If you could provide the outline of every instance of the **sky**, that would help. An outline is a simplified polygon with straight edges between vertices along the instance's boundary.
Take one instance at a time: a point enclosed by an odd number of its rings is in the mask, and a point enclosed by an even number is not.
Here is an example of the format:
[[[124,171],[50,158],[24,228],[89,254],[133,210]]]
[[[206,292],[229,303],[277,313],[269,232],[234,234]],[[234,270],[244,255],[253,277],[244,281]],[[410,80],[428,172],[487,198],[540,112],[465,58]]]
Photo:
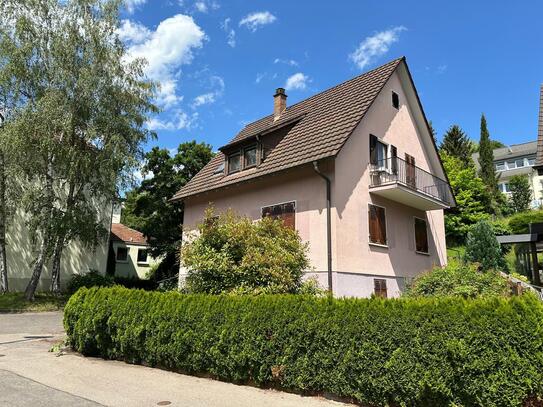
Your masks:
[[[127,46],[130,58],[143,57],[148,60],[146,75],[161,84],[156,101],[162,112],[150,118],[146,125],[157,133],[158,138],[147,143],[146,150],[156,145],[172,150],[185,141],[195,140],[211,144],[215,150],[229,141],[246,124],[272,113],[274,92],[277,87],[285,87],[290,105],[398,57],[405,56],[427,116],[432,122],[440,139],[449,126],[458,123],[472,139],[478,139],[481,113],[486,114],[491,137],[509,145],[536,140],[539,87],[543,82],[543,2],[539,0],[515,1],[427,1],[386,1],[254,0],[127,0],[118,32]]]

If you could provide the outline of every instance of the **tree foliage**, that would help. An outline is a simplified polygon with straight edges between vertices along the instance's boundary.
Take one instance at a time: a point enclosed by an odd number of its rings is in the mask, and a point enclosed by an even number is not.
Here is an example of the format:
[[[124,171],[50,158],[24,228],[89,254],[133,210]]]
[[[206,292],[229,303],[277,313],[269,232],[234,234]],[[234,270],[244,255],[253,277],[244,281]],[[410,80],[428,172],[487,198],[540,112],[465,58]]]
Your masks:
[[[122,223],[143,233],[149,240],[151,254],[156,257],[162,257],[164,263],[160,269],[158,278],[167,277],[177,274],[179,269],[178,254],[181,243],[182,231],[183,207],[180,202],[171,202],[170,198],[213,158],[212,148],[209,144],[192,141],[179,144],[176,154],[172,155],[169,150],[156,147],[146,153],[142,170],[143,175],[146,176],[139,186],[127,194],[122,213]]]
[[[529,223],[543,223],[543,210],[532,210],[530,211],[520,212],[513,215],[508,219],[508,225],[510,229],[512,234],[522,234],[529,233]]]
[[[525,175],[516,175],[511,177],[509,181],[509,187],[511,194],[509,198],[509,202],[512,209],[515,213],[526,211],[530,208],[530,204],[532,200],[532,193],[528,177]]]
[[[483,220],[474,225],[468,234],[466,242],[466,250],[465,255],[467,260],[471,262],[478,263],[483,271],[494,270],[504,270],[506,267],[505,259],[502,253],[501,247],[496,238],[492,225],[487,221]]]
[[[446,233],[449,243],[460,243],[464,242],[467,234],[472,225],[483,219],[490,218],[486,211],[490,197],[488,191],[482,181],[477,175],[475,168],[472,164],[466,166],[465,161],[456,157],[443,154],[442,160],[457,202],[457,206],[448,210],[445,217],[445,221]]]
[[[181,262],[189,273],[186,280],[186,286],[190,292],[217,294],[228,292],[261,293],[296,293],[302,288],[302,274],[310,267],[307,253],[308,247],[301,240],[297,232],[285,226],[281,221],[267,217],[257,222],[245,217],[240,216],[231,211],[216,216],[211,208],[206,211],[205,219],[198,226],[198,235],[188,239],[182,249]]]
[[[493,147],[488,130],[486,118],[483,113],[481,117],[479,149],[479,160],[480,168],[479,175],[488,189],[492,198],[487,209],[488,213],[501,214],[500,208],[505,202],[498,188],[498,183],[499,175],[496,171],[494,163]]]
[[[458,125],[452,125],[447,131],[440,146],[440,153],[455,157],[461,160],[465,164],[469,163],[472,150],[472,145],[467,136]]]

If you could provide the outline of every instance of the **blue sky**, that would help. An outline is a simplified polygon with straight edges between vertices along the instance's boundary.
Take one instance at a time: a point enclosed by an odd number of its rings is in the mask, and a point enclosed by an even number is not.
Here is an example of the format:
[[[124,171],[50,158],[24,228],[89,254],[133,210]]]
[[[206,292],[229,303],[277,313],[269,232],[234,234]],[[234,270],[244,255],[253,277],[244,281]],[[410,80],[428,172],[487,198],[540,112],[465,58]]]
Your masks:
[[[149,126],[157,131],[158,139],[147,146],[158,145],[165,148],[174,148],[181,142],[194,139],[211,144],[215,149],[226,143],[247,123],[271,113],[273,92],[278,87],[287,87],[288,103],[292,104],[399,56],[406,56],[428,118],[432,120],[440,138],[451,124],[459,124],[471,138],[478,139],[480,114],[486,114],[492,137],[510,145],[536,139],[539,87],[543,80],[543,38],[542,27],[543,2],[536,0],[517,2],[501,1],[342,1],[332,2],[300,0],[293,1],[191,0],[128,0],[120,32],[132,56],[143,56],[149,60],[148,75],[163,84],[157,102],[163,108],[162,113],[150,119]]]

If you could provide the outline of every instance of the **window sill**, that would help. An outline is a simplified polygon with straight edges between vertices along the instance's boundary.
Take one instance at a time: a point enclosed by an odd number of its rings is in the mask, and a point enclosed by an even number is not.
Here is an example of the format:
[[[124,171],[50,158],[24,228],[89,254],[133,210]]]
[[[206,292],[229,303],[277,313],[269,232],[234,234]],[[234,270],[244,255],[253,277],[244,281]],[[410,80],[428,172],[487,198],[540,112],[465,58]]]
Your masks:
[[[127,264],[128,262],[128,260],[116,260],[116,263]]]
[[[149,266],[149,263],[147,262],[137,262],[137,264],[138,266],[147,267]]]
[[[371,242],[369,242],[369,245],[372,246],[384,248],[388,248],[387,249],[390,247],[386,244],[383,244]]]
[[[428,252],[415,251],[415,253],[421,255],[430,256],[430,253]]]

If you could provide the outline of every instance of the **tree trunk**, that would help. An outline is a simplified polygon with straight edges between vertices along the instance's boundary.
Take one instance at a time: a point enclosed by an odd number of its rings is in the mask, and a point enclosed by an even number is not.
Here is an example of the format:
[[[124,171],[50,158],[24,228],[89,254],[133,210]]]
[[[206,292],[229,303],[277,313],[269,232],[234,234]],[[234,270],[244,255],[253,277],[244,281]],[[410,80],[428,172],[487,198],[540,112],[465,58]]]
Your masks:
[[[60,278],[61,264],[61,260],[63,249],[64,240],[62,237],[58,237],[55,242],[55,245],[53,250],[52,261],[52,272],[51,291],[58,296],[61,292]]]
[[[6,293],[8,290],[8,280],[7,275],[8,271],[7,266],[6,237],[6,219],[7,213],[6,206],[5,169],[4,156],[2,151],[0,151],[0,293]]]
[[[25,298],[29,301],[33,301],[35,293],[41,274],[46,257],[47,242],[45,236],[43,238],[38,256],[34,265],[33,272],[30,280],[26,288],[25,293]]]

